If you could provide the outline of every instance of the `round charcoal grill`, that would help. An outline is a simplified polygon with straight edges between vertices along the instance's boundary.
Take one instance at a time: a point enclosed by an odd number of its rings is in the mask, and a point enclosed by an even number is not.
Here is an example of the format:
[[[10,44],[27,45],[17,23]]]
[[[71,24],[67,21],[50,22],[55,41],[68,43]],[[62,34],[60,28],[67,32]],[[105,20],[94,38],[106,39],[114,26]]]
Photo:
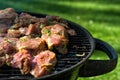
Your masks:
[[[68,21],[68,26],[73,29],[77,32],[77,35],[75,36],[69,36],[68,54],[64,55],[62,55],[58,53],[57,56],[57,63],[56,65],[50,74],[47,75],[40,78],[34,78],[33,76],[29,75],[22,75],[20,72],[20,70],[13,68],[5,66],[1,67],[0,70],[0,79],[3,80],[75,80],[77,78],[78,74],[84,76],[93,76],[101,74],[106,73],[114,69],[117,63],[117,56],[114,50],[111,46],[106,43],[100,43],[101,41],[99,40],[97,41],[100,47],[98,47],[99,49],[107,53],[107,54],[110,58],[111,59],[107,61],[105,60],[103,61],[101,60],[102,63],[107,62],[105,63],[106,65],[97,65],[99,66],[103,66],[105,67],[109,66],[109,68],[109,69],[104,70],[104,69],[100,72],[94,73],[94,72],[96,69],[92,72],[93,71],[87,73],[85,69],[87,69],[89,71],[88,69],[90,68],[86,68],[85,64],[87,64],[88,59],[96,48],[95,45],[95,44],[97,45],[98,44],[94,42],[98,39],[95,39],[91,36],[89,32],[80,26],[72,22]],[[40,14],[28,13],[30,14],[39,17],[44,17],[47,15]],[[95,66],[97,64],[95,62],[95,65],[93,64],[92,66]],[[108,65],[112,65],[112,67],[111,67]],[[108,64],[107,65],[106,63],[110,63]],[[102,47],[100,46],[101,44],[102,46]],[[89,67],[89,62],[88,65]],[[92,73],[93,75],[90,74]],[[111,49],[108,49],[109,48]]]

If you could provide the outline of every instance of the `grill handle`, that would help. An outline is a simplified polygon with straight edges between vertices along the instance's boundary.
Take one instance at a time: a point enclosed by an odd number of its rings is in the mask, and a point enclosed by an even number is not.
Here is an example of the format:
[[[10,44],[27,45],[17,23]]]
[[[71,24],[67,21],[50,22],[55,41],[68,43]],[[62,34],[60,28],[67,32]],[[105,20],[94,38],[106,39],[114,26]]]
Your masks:
[[[90,77],[99,75],[110,72],[111,71],[116,67],[117,63],[118,57],[116,53],[112,47],[107,43],[98,39],[94,38],[95,42],[96,45],[94,46],[96,46],[95,49],[96,50],[102,51],[105,52],[110,59],[108,60],[88,60],[80,69],[79,76],[82,77]]]

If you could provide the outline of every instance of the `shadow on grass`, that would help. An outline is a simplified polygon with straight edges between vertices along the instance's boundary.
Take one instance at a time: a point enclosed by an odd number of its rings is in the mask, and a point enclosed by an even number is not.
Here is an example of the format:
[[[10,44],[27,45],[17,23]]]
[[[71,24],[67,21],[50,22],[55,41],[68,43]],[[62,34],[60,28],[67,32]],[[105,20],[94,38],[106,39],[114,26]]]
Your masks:
[[[54,12],[62,14],[64,14],[72,16],[79,16],[83,19],[81,20],[89,21],[90,19],[95,21],[99,23],[100,22],[104,22],[108,23],[112,25],[116,25],[118,26],[120,25],[119,21],[120,23],[120,16],[119,18],[120,11],[112,10],[94,10],[78,7],[80,8],[76,8],[69,6],[57,4],[57,2],[58,1],[54,0],[56,1],[56,3],[52,3],[46,0],[42,1],[44,0],[30,0],[32,1],[26,0],[16,0],[15,2],[13,1],[7,0],[6,2],[4,1],[0,1],[1,10],[2,8],[11,7],[12,7],[18,10],[26,10],[24,11],[28,10],[27,11],[40,13],[41,12],[49,12],[54,13]],[[107,0],[104,0],[106,1],[102,3],[104,3],[111,2]],[[94,2],[94,0],[90,0],[87,2]],[[115,1],[112,3],[117,3],[117,0],[113,0]],[[84,2],[86,1],[84,0],[80,0]],[[72,1],[74,0],[70,0],[68,1]],[[75,0],[73,1],[77,1],[79,0]]]

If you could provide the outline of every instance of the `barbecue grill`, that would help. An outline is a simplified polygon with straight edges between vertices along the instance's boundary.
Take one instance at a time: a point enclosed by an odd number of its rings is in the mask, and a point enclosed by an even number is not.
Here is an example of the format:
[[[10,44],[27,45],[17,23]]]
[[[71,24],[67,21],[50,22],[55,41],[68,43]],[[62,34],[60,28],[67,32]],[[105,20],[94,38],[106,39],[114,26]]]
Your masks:
[[[106,73],[113,70],[116,66],[117,62],[117,55],[114,50],[110,45],[105,42],[102,41],[98,39],[93,38],[91,34],[85,29],[79,25],[67,20],[68,24],[68,26],[76,31],[77,35],[73,36],[69,36],[68,54],[65,55],[57,53],[57,63],[55,67],[53,69],[51,73],[45,76],[39,78],[35,78],[29,74],[30,75],[22,75],[20,72],[20,70],[13,68],[5,66],[1,67],[0,70],[0,79],[3,80],[74,80],[79,76],[87,77],[99,75],[105,73]],[[92,54],[94,50],[99,50],[103,51],[109,56],[110,60],[89,60],[89,58]],[[44,17],[47,15],[42,14],[28,13],[30,14],[37,17]],[[19,11],[18,13],[20,13]]]

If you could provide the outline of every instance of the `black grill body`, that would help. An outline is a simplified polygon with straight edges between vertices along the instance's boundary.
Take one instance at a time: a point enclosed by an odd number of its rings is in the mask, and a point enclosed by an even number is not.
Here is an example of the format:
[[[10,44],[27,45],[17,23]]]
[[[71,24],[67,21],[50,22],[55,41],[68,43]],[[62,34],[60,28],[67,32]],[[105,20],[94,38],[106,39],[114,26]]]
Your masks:
[[[0,70],[0,79],[3,80],[76,80],[76,78],[80,75],[78,75],[81,69],[82,72],[81,66],[82,68],[83,64],[85,66],[86,63],[93,52],[95,48],[95,41],[94,39],[88,31],[79,25],[76,24],[70,21],[68,21],[68,26],[73,29],[77,32],[77,35],[75,36],[69,36],[69,37],[68,54],[66,55],[62,55],[58,53],[57,56],[57,64],[50,74],[42,77],[40,78],[34,78],[33,76],[29,75],[22,75],[18,69],[13,68],[6,66],[1,67]],[[109,55],[113,56],[113,54],[115,54],[114,67],[111,69],[109,71],[115,68],[117,61],[117,56],[113,49],[112,49],[113,50],[112,52],[110,51],[111,54]],[[30,14],[37,17],[44,17],[47,15],[42,14],[28,13]],[[82,74],[87,73],[83,71]]]

